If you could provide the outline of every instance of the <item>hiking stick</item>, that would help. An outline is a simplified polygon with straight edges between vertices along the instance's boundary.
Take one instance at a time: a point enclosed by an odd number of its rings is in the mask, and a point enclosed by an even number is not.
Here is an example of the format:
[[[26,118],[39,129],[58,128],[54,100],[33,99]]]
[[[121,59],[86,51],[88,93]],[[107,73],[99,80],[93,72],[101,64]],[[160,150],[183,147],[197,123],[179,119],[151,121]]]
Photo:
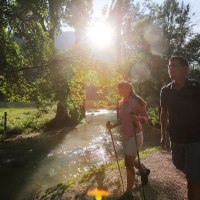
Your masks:
[[[142,174],[141,165],[139,153],[138,145],[137,138],[136,134],[133,135],[135,135],[135,139],[137,154],[138,160],[139,168],[141,179],[141,183],[142,183]],[[144,188],[143,184],[140,185],[142,185],[142,189],[143,197],[144,200],[146,199],[145,196]]]
[[[108,129],[109,133],[110,133],[113,146],[113,148],[114,150],[117,163],[120,176],[122,184],[123,190],[124,193],[124,186],[121,172],[120,168],[117,154],[114,142],[113,135],[110,129]],[[108,120],[107,125],[110,124],[110,120],[109,122]]]
[[[139,168],[141,179],[142,191],[143,195],[143,199],[145,200],[146,199],[145,196],[144,187],[142,183],[142,172],[140,159],[139,152],[138,144],[136,132],[135,135],[134,133],[135,137],[136,148],[138,160]],[[132,116],[134,116],[134,113],[132,112],[129,114]],[[133,124],[133,125],[136,129],[137,125],[134,123]]]

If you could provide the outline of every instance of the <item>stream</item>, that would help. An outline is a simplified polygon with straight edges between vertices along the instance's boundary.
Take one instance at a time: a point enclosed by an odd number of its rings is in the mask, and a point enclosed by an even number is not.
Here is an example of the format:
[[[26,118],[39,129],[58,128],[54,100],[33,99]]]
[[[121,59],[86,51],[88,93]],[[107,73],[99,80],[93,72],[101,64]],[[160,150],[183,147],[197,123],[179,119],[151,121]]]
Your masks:
[[[105,128],[106,121],[115,121],[116,117],[116,111],[101,110],[88,112],[87,113],[86,122],[73,129],[66,129],[44,133],[41,137],[31,139],[0,143],[0,200],[24,200],[33,199],[36,193],[58,184],[58,183],[65,182],[72,177],[75,177],[82,172],[89,170],[91,167],[100,165],[115,160],[111,138],[106,129]],[[145,130],[145,133],[147,129],[148,135],[144,137],[144,148],[159,145],[159,139],[158,130],[148,126]],[[116,128],[113,132],[117,153],[120,159],[124,158],[122,153],[120,137]]]

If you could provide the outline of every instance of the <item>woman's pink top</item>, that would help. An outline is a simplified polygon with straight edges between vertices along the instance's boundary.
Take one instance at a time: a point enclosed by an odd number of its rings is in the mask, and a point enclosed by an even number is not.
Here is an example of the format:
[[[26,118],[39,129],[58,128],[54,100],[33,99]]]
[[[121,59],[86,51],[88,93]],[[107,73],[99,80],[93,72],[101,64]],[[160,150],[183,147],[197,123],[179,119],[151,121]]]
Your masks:
[[[146,111],[146,108],[139,103],[135,98],[132,97],[131,96],[127,102],[124,102],[123,100],[119,102],[119,119],[121,124],[120,127],[120,133],[123,138],[127,138],[131,137],[136,133],[138,133],[142,131],[142,124],[147,122],[148,120],[148,115]],[[132,111],[139,119],[136,123],[136,128],[133,124],[133,122],[130,115],[131,113]]]

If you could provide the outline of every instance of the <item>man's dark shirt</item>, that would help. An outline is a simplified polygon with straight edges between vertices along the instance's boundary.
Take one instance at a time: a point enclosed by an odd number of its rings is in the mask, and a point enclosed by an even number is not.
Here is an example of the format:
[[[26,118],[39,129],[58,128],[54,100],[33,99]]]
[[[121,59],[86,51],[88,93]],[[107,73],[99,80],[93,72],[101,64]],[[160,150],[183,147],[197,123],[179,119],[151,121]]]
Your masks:
[[[186,143],[199,142],[200,140],[200,83],[194,80],[190,80],[186,79],[184,87],[179,90],[174,89],[172,82],[165,86],[161,89],[160,100],[161,107],[168,110],[169,116],[169,130],[170,138],[172,142],[182,143]]]

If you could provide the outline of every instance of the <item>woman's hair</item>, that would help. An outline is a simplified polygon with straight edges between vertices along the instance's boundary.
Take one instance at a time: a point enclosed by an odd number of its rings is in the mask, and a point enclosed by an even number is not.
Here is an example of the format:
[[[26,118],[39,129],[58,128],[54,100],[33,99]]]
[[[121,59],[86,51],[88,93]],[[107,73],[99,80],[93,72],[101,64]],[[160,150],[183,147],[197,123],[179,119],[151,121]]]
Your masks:
[[[134,89],[131,83],[126,81],[122,81],[118,84],[118,88],[123,86],[128,87],[126,86],[130,87],[130,91],[129,96],[133,98],[142,106],[146,107],[146,103],[147,104],[142,97],[137,94]]]

